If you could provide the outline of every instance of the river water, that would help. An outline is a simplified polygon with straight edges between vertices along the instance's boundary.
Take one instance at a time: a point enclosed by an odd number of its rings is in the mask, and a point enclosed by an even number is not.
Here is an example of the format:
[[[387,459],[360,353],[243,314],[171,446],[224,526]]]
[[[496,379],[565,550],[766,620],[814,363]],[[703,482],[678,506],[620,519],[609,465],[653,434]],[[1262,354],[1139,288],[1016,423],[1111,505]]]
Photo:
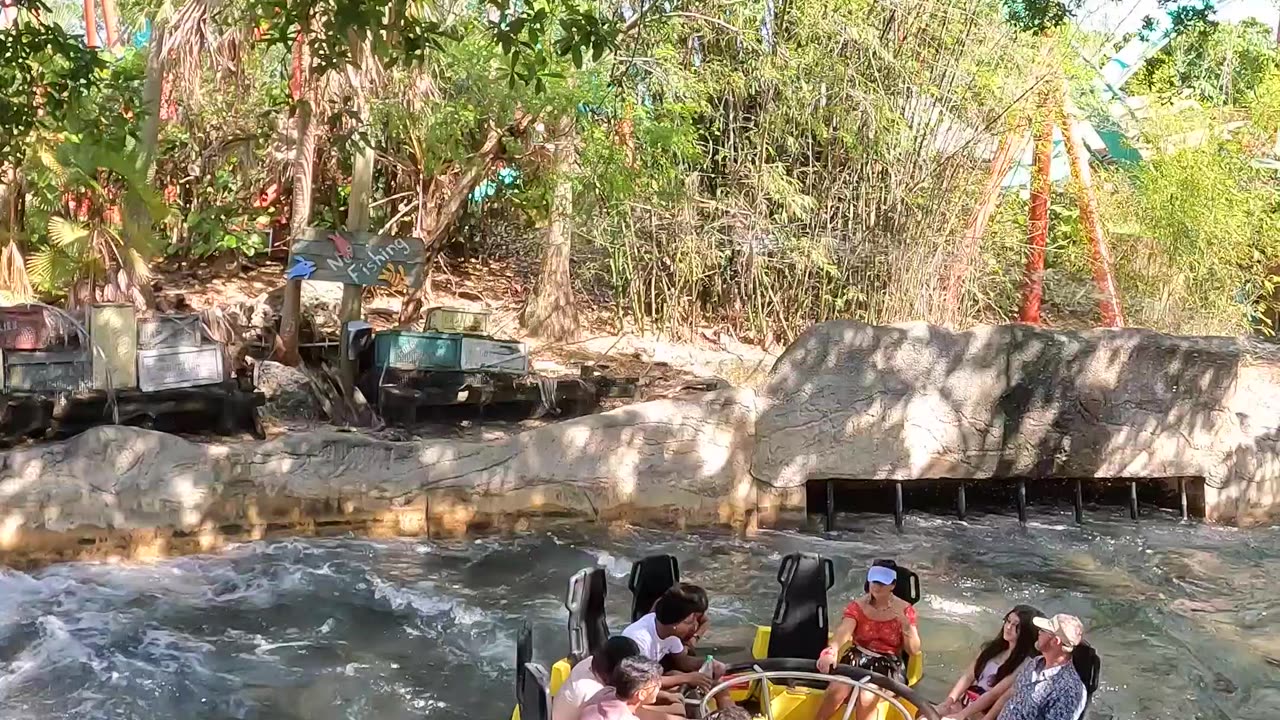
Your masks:
[[[864,566],[875,557],[892,556],[921,574],[924,596],[918,608],[927,661],[925,696],[940,698],[980,641],[995,634],[1002,614],[1016,602],[1078,614],[1104,659],[1103,685],[1091,708],[1091,718],[1276,720],[1280,711],[1280,529],[1241,530],[1178,522],[1161,514],[1134,525],[1119,517],[1093,515],[1083,528],[1060,515],[1033,516],[1027,529],[1003,516],[972,517],[968,523],[926,515],[910,516],[901,534],[882,516],[845,516],[840,524],[851,529],[825,537],[769,532],[747,540],[720,533],[676,534],[638,530],[611,534],[565,530],[507,539],[371,541],[348,539],[275,541],[242,545],[215,556],[186,557],[146,565],[64,564],[30,575],[0,570],[0,718],[7,720],[194,720],[201,719],[398,720],[412,718],[499,720],[510,713],[514,638],[523,620],[533,624],[538,655],[548,662],[565,651],[563,599],[566,578],[581,567],[603,565],[610,575],[610,619],[614,630],[630,606],[624,580],[633,559],[657,551],[678,555],[684,577],[711,590],[713,627],[708,639],[723,660],[750,644],[751,623],[767,621],[776,596],[776,570],[782,555],[795,550],[819,551],[835,560],[838,580],[830,602],[837,608],[860,586]]]

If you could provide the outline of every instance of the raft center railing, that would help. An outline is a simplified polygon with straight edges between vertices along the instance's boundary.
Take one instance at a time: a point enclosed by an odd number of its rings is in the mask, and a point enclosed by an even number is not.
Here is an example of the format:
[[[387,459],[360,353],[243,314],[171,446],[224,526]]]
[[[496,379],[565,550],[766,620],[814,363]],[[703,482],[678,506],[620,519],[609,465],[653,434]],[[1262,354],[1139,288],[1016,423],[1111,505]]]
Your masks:
[[[1076,523],[1084,523],[1086,505],[1127,506],[1130,520],[1139,521],[1142,504],[1178,511],[1183,521],[1204,517],[1204,479],[1199,477],[1142,478],[1041,478],[1012,477],[984,479],[952,479],[886,480],[830,478],[810,480],[806,488],[808,515],[823,515],[825,530],[834,531],[838,512],[892,513],[898,528],[903,526],[908,509],[921,510],[937,514],[951,514],[965,521],[972,510],[999,513],[1014,505],[1020,523],[1026,526],[1029,507],[1033,505],[1059,508],[1070,501]]]

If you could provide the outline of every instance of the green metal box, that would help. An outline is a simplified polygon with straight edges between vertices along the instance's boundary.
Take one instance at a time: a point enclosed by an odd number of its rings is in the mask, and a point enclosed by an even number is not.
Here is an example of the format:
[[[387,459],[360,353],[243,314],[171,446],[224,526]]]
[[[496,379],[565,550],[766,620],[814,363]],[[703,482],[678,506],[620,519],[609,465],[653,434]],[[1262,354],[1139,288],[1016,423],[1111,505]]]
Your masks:
[[[395,330],[376,333],[374,340],[375,365],[380,368],[386,367],[401,370],[424,370],[457,371],[461,369],[461,335],[427,332],[419,332]]]

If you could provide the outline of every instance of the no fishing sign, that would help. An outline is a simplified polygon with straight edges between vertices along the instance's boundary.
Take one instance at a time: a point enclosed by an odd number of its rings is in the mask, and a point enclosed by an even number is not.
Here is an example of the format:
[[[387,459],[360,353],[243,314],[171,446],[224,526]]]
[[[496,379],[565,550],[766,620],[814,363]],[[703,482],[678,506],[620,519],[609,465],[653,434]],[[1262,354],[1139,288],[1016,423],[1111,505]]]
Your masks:
[[[293,239],[285,275],[287,279],[329,281],[362,286],[377,286],[395,289],[420,288],[424,280],[425,246],[422,240],[415,238],[392,237],[363,232],[336,231],[322,228],[309,228],[299,237]]]

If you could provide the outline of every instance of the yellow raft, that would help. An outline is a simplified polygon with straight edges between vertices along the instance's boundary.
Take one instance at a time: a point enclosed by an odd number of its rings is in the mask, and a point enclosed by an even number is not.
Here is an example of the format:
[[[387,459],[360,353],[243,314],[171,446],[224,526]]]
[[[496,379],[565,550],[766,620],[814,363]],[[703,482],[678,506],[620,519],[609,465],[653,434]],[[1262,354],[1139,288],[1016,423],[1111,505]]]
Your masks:
[[[816,674],[815,657],[831,638],[826,616],[826,592],[835,584],[832,562],[813,553],[794,553],[784,558],[777,577],[781,587],[771,626],[757,626],[751,650],[751,660],[731,664],[718,688],[728,688],[735,702],[767,720],[814,720],[825,688],[833,676]],[[532,661],[532,633],[526,625],[516,645],[516,704],[511,720],[549,720],[551,699],[568,677],[573,665],[607,640],[608,632],[604,617],[605,577],[601,568],[583,569],[570,580],[566,606],[569,612],[570,653],[553,664],[550,671]],[[906,686],[861,669],[840,665],[835,681],[858,685],[883,695],[873,720],[912,720],[938,717],[932,706],[912,690],[923,676],[923,655],[906,656]],[[664,555],[647,557],[634,565],[629,585],[633,595],[632,620],[648,613],[657,597],[679,580],[678,565],[674,557]],[[899,572],[895,594],[913,604],[921,598],[918,575],[889,561],[876,561]],[[698,706],[689,705],[690,715],[715,707],[709,698]],[[845,717],[846,706],[839,709],[834,717]]]

